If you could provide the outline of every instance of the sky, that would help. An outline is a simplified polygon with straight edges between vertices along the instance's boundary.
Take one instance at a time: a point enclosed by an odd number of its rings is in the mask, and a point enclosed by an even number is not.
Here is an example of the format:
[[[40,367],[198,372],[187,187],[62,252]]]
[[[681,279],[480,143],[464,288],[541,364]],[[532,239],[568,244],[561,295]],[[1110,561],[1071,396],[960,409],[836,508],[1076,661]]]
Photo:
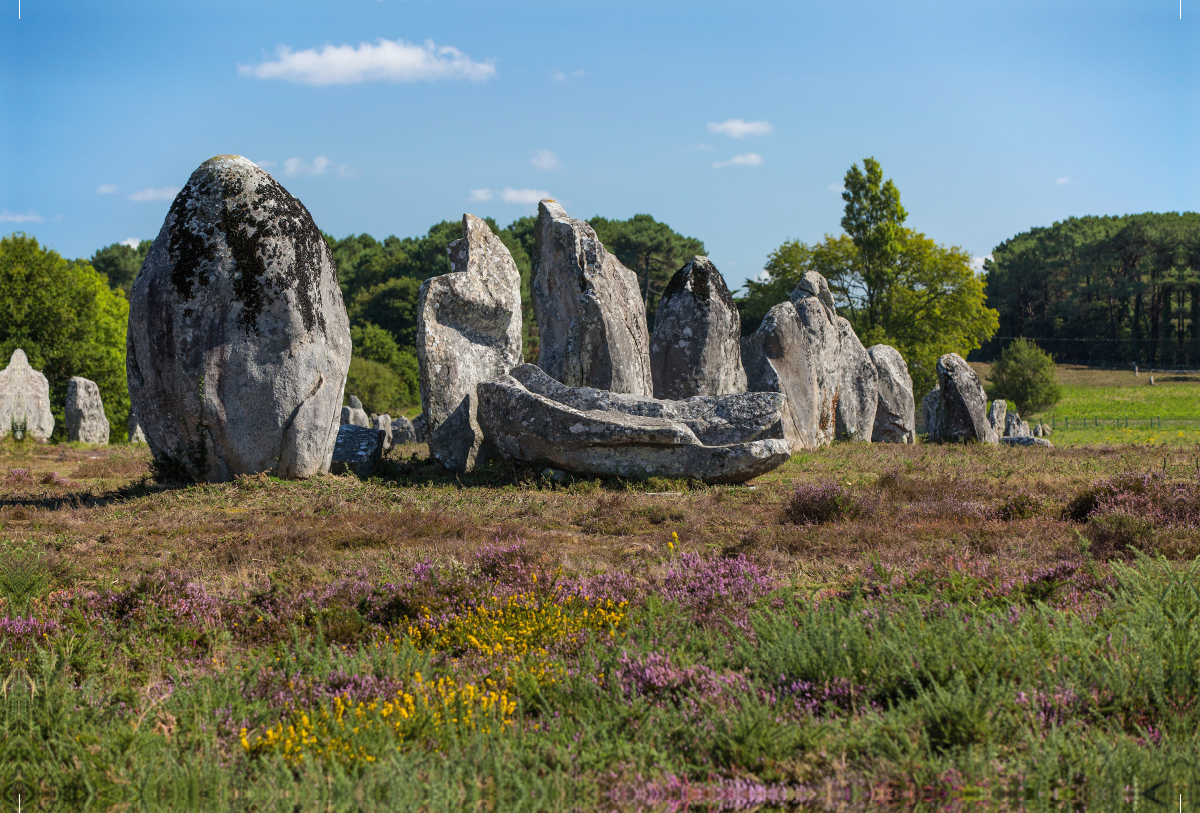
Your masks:
[[[86,257],[105,244],[156,237],[174,194],[203,161],[216,154],[242,154],[266,169],[303,202],[326,233],[414,236],[467,212],[505,224],[535,212],[538,198],[552,195],[575,217],[650,215],[700,240],[733,289],[760,273],[769,253],[789,238],[811,242],[841,231],[841,180],[851,165],[873,156],[900,190],[909,226],[980,257],[1021,231],[1074,216],[1196,210],[1199,187],[1200,3],[1195,0],[1009,0],[802,2],[627,1],[257,0],[187,2],[4,0],[0,16],[0,232],[25,231],[67,257]]]

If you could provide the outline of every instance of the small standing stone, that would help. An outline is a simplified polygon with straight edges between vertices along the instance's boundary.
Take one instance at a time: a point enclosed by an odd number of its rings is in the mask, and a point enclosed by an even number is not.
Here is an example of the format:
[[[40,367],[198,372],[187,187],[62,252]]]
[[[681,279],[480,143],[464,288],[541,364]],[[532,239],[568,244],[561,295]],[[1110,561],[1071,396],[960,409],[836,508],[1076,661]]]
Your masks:
[[[412,422],[402,415],[392,420],[391,428],[393,445],[403,445],[417,442],[416,433]]]
[[[93,381],[77,376],[69,379],[67,393],[65,415],[68,440],[106,446],[109,442],[110,426],[104,411],[98,385]]]
[[[371,428],[371,422],[369,417],[363,408],[361,401],[357,396],[351,395],[349,398],[349,406],[342,406],[340,421],[340,425],[352,425],[364,428]]]
[[[391,448],[393,440],[392,419],[388,413],[373,416],[373,428],[383,433],[383,452]]]
[[[127,425],[128,435],[128,443],[132,444],[147,443],[145,435],[135,413],[131,409]]]
[[[48,441],[54,428],[54,420],[50,407],[48,379],[41,373],[32,369],[23,350],[17,349],[13,352],[8,366],[0,372],[0,439],[12,431],[21,437],[27,434],[42,441]]]
[[[411,421],[415,437],[415,442],[419,443],[423,443],[427,442],[428,436],[428,418],[423,411]]]
[[[939,436],[930,435],[931,440],[940,440],[953,442],[974,441],[994,444],[998,442],[998,437],[988,419],[986,392],[977,374],[962,357],[954,353],[948,353],[940,357],[937,363],[937,370],[943,419],[942,431]]]

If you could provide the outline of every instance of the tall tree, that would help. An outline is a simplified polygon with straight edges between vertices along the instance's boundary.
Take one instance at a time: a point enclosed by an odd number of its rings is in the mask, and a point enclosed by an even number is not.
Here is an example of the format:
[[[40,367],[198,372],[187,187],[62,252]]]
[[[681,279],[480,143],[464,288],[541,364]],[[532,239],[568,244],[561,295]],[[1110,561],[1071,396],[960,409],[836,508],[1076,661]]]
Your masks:
[[[666,224],[658,221],[648,214],[637,214],[627,220],[612,220],[596,216],[588,221],[607,250],[611,252],[627,267],[636,273],[642,290],[649,326],[653,328],[653,318],[664,291],[674,273],[694,257],[705,253],[704,244],[700,240],[679,234]]]
[[[90,263],[95,270],[106,277],[110,286],[122,290],[127,296],[152,244],[150,240],[142,240],[135,248],[123,243],[115,243],[97,250],[90,259]]]
[[[896,285],[897,263],[903,237],[903,226],[908,214],[901,204],[899,191],[891,179],[884,181],[880,164],[873,157],[864,159],[862,170],[855,163],[845,175],[843,199],[846,203],[841,225],[858,251],[858,277],[863,289],[862,295],[865,324],[870,328],[879,325],[888,318],[887,312],[891,305],[890,294]]]

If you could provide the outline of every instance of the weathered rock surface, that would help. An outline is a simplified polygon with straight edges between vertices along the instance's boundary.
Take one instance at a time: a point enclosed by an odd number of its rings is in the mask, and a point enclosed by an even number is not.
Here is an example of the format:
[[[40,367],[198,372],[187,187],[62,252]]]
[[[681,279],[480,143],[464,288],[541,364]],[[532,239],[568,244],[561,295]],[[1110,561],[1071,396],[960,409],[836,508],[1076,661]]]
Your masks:
[[[866,350],[877,371],[878,399],[871,441],[878,443],[916,443],[915,404],[912,380],[905,362],[899,351],[889,345],[877,344]]]
[[[65,418],[68,440],[100,445],[107,445],[110,437],[110,425],[104,411],[98,384],[88,379],[76,376],[69,379],[65,407]]]
[[[137,418],[135,413],[131,410],[127,425],[128,435],[128,443],[133,444],[147,442],[145,434]]]
[[[1054,448],[1052,442],[1044,438],[1029,436],[1019,436],[1015,437],[1003,437],[998,440],[1002,443],[1008,445],[1025,446],[1039,446],[1049,448]]]
[[[833,440],[836,423],[836,400],[840,371],[840,340],[837,329],[824,305],[815,297],[806,296],[793,303],[781,303],[770,310],[756,333],[742,339],[742,357],[750,392],[782,392],[787,398],[784,414],[784,435],[795,450],[816,448]]]
[[[393,441],[392,420],[389,414],[386,413],[373,416],[373,428],[382,433],[382,450],[386,451],[391,448]]]
[[[412,420],[413,431],[416,437],[416,442],[421,443],[427,442],[428,436],[428,419],[425,413],[423,412]]]
[[[706,256],[697,256],[672,277],[659,304],[650,345],[650,364],[655,398],[678,400],[700,395],[720,395],[746,391],[746,376],[741,362],[739,313],[721,274]]]
[[[1006,427],[1007,409],[1007,402],[1002,399],[996,399],[991,404],[988,414],[988,422],[998,437],[1003,435]]]
[[[197,480],[226,481],[237,475],[275,470],[281,478],[302,478],[328,471],[338,431],[338,419],[351,351],[349,327],[329,248],[306,208],[263,170],[240,156],[218,156],[198,167],[174,201],[131,291],[127,363],[130,396],[156,459]]]
[[[858,338],[848,320],[837,315],[834,320],[840,340],[840,374],[835,414],[836,422],[836,437],[852,441],[871,442],[879,398],[879,374],[870,356]]]
[[[1015,411],[1006,413],[1005,418],[1003,434],[1004,437],[1021,437],[1030,436],[1030,434],[1027,422],[1022,421],[1019,414]]]
[[[335,447],[333,452],[330,471],[334,474],[354,473],[363,478],[370,477],[380,460],[383,449],[383,433],[378,430],[360,427],[352,424],[343,424],[338,427]]]
[[[532,259],[534,307],[539,331],[539,367],[555,379],[569,386],[589,386],[614,392],[650,396],[653,392],[645,309],[636,275],[607,252],[588,223],[570,218],[554,200],[543,200],[539,205],[535,253]]]
[[[521,362],[522,332],[520,274],[509,252],[484,221],[468,214],[463,216],[463,237],[447,246],[453,272],[426,280],[420,288],[417,310],[417,347],[422,405],[429,422],[430,454],[452,472],[470,471],[488,455],[476,416],[476,384],[499,377]]]
[[[999,438],[988,420],[988,406],[986,394],[978,376],[959,354],[949,353],[940,357],[937,366],[942,417],[941,432],[937,435],[930,433],[930,440],[957,442],[973,441],[996,444]]]
[[[11,357],[8,366],[0,372],[0,439],[13,431],[23,436],[28,435],[43,441],[50,439],[54,425],[54,419],[50,407],[48,379],[40,372],[32,369],[23,350],[15,349]]]
[[[352,425],[364,428],[372,428],[371,420],[365,410],[350,405],[341,407],[340,421],[340,425]]]
[[[945,416],[941,395],[941,387],[936,387],[923,398],[921,406],[923,428],[928,439],[932,441],[941,440],[944,432]]]
[[[409,444],[417,442],[416,433],[413,424],[403,415],[392,420],[391,429],[393,445],[398,445]]]
[[[817,299],[822,304],[831,320],[836,317],[836,309],[831,290],[826,279],[817,271],[807,271],[791,294],[790,299],[794,304],[802,298],[812,297]]]
[[[527,364],[514,370],[514,374],[478,385],[480,422],[501,454],[524,461],[544,460],[562,470],[583,474],[643,478],[653,476],[690,476],[709,482],[741,482],[780,466],[790,456],[790,443],[780,438],[740,440],[782,430],[781,396],[749,393],[718,397],[709,396],[674,402],[632,397],[592,389],[563,387]],[[727,418],[741,414],[757,416],[744,427],[733,427]],[[700,435],[710,438],[739,439],[729,445],[705,445]],[[545,395],[531,390],[520,379],[551,394]],[[697,432],[678,415],[686,415],[701,431]],[[608,404],[613,409],[593,408]]]

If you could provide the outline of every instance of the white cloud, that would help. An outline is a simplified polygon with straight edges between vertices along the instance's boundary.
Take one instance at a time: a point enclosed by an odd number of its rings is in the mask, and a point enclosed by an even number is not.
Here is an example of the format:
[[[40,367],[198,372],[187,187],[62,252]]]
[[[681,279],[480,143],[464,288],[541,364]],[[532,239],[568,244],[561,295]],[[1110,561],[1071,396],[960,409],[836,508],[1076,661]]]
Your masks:
[[[828,186],[830,190],[840,194],[845,191],[845,186],[841,183],[833,183]]]
[[[493,191],[487,188],[469,190],[470,192],[468,200],[471,202],[484,202],[492,200],[493,196]]]
[[[129,196],[131,200],[142,202],[147,201],[151,201],[172,200],[179,192],[179,188],[172,187],[156,188],[148,188],[135,193]]]
[[[264,79],[278,79],[318,86],[376,81],[409,82],[444,79],[467,79],[473,81],[485,81],[497,72],[492,62],[475,62],[452,46],[439,47],[427,40],[423,46],[398,40],[392,41],[380,38],[375,44],[364,42],[357,47],[325,45],[322,49],[292,50],[286,46],[279,45],[275,60],[253,65],[238,65],[239,74]]]
[[[129,237],[122,241],[120,243],[129,247],[136,249],[141,242],[139,238],[133,237]]]
[[[535,204],[544,199],[551,198],[550,193],[544,190],[532,189],[515,189],[507,187],[501,192],[501,196],[504,202],[522,204]]]
[[[103,184],[97,188],[96,192],[99,194],[114,194],[119,191],[119,187],[114,184]]]
[[[265,161],[255,161],[254,163],[258,166],[263,169],[268,169],[276,166],[277,164],[275,161],[267,160]]]
[[[318,156],[310,164],[298,157],[292,157],[284,160],[284,173],[289,177],[297,177],[303,175],[319,176],[324,174],[332,163],[326,156]]]
[[[13,214],[6,211],[0,214],[0,222],[13,222],[17,223],[32,222],[39,223],[43,222],[43,218],[35,213],[31,211],[25,214]]]
[[[553,170],[561,168],[561,163],[555,153],[546,149],[538,149],[533,152],[530,163],[539,169],[548,170]]]
[[[979,273],[983,271],[985,261],[992,260],[993,256],[991,254],[987,255],[974,257],[970,263],[973,270],[977,273]]]
[[[1063,176],[1056,179],[1055,182],[1056,185],[1068,185],[1073,183],[1073,182],[1070,176]]]
[[[762,157],[756,153],[748,153],[737,155],[727,161],[717,162],[713,164],[714,168],[722,168],[732,166],[748,166],[752,167],[762,165],[764,162]]]
[[[772,126],[766,121],[755,121],[749,122],[739,119],[730,119],[720,123],[710,123],[706,126],[709,132],[720,133],[735,138],[742,138],[747,135],[766,135],[772,132]]]
[[[560,82],[566,82],[567,78],[564,72],[560,70],[557,69],[553,70],[551,75],[553,81]]]

